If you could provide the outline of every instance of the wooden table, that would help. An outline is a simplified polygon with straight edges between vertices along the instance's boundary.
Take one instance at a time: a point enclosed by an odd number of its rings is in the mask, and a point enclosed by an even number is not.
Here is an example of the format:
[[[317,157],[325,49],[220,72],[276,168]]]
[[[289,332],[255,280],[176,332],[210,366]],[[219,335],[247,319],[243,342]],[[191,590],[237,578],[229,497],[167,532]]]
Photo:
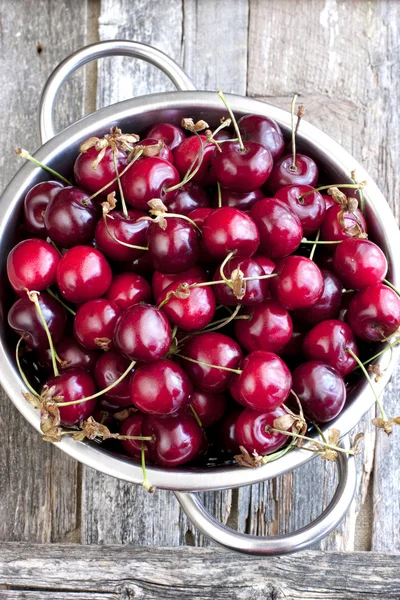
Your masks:
[[[356,498],[343,524],[317,547],[318,553],[265,561],[239,557],[214,549],[195,549],[211,546],[188,522],[171,493],[160,491],[151,497],[144,490],[109,477],[78,464],[49,444],[43,443],[3,393],[0,406],[2,439],[0,457],[0,576],[0,598],[375,598],[400,598],[397,556],[355,553],[361,551],[400,553],[400,480],[397,469],[400,457],[400,431],[395,431],[390,441],[371,426],[371,413],[357,427],[366,433],[365,446],[357,462],[360,475]],[[306,118],[340,142],[375,178],[399,218],[400,80],[400,3],[395,0],[197,0],[57,0],[19,0],[0,3],[1,52],[0,57],[2,136],[0,182],[2,189],[21,165],[12,150],[18,145],[33,151],[40,145],[37,123],[38,100],[45,80],[60,60],[86,43],[113,38],[131,39],[153,44],[181,63],[199,89],[217,90],[253,96],[287,109],[293,92],[300,92],[307,109]],[[205,504],[217,518],[248,533],[274,534],[300,527],[316,517],[331,497],[335,484],[334,468],[317,459],[293,473],[251,488],[204,494]],[[151,66],[128,59],[104,60],[74,75],[60,96],[57,125],[61,128],[100,106],[137,95],[173,89],[165,77]],[[400,368],[384,394],[388,415],[399,414],[396,402],[400,386]],[[146,550],[144,546],[186,546],[192,549]],[[118,548],[79,547],[71,543],[113,545]],[[304,579],[304,572],[310,573],[310,587]],[[142,549],[123,548],[127,543]]]

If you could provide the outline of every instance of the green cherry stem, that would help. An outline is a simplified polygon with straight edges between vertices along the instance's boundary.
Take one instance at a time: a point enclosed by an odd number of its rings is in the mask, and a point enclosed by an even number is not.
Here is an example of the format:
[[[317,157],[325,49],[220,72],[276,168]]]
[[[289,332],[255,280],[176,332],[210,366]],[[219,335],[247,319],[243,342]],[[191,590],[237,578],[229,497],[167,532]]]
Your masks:
[[[400,292],[399,289],[394,286],[391,282],[386,279],[384,279],[383,282],[384,283],[388,286],[400,296]]]
[[[381,414],[382,419],[386,422],[387,418],[383,406],[378,396],[369,374],[367,370],[364,365],[355,353],[348,347],[346,347],[346,351],[350,354],[357,363],[366,378],[375,398],[375,400]]]
[[[15,153],[20,157],[28,160],[37,166],[45,170],[53,175],[65,183],[66,185],[70,186],[74,185],[71,182],[54,170],[46,165],[40,162],[36,159],[27,151],[21,148],[16,148]]]
[[[16,346],[16,361],[19,373],[23,381],[27,388],[35,397],[39,398],[41,396],[36,391],[31,385],[25,375],[23,371],[22,367],[20,363],[19,354],[21,342],[25,339],[21,336]]]
[[[363,184],[329,184],[331,185],[326,185],[315,188],[304,193],[300,196],[299,195],[298,200],[303,200],[304,198],[310,194],[321,191],[328,190],[333,187],[342,188],[353,189],[360,190],[364,188]]]
[[[227,255],[222,263],[221,262],[220,269],[220,275],[222,280],[230,287],[232,287],[231,279],[227,279],[224,273],[224,268],[235,254],[237,250],[233,250]]]
[[[197,152],[193,161],[183,178],[181,182],[164,190],[165,194],[166,193],[179,189],[188,183],[196,174],[199,170],[201,166],[204,156],[204,149],[205,145],[200,135],[194,130],[195,135],[198,137],[200,145],[200,150]]]
[[[148,479],[145,461],[145,446],[144,441],[142,441],[141,450],[141,464],[143,476],[142,488],[143,487],[150,493],[154,493],[156,489],[155,486],[150,483]]]
[[[114,178],[108,183],[99,190],[97,191],[88,198],[87,201],[91,200],[99,195],[100,195],[108,188],[126,173],[137,160],[142,156],[144,150],[140,150],[135,156],[128,164],[119,175]]]
[[[320,229],[318,229],[315,240],[310,253],[309,258],[312,261],[316,250],[320,235]]]
[[[350,449],[348,450],[344,448],[327,443],[322,440],[315,440],[312,438],[292,432],[278,429],[273,427],[267,426],[266,429],[267,432],[274,432],[282,434],[294,438],[312,442],[313,444],[317,444],[322,446],[328,449],[341,452],[345,454],[351,455],[355,455],[354,451]],[[302,447],[301,450],[309,450],[309,448]]]
[[[199,417],[192,404],[189,405],[192,413],[195,419],[200,427],[200,428],[204,428],[203,427],[202,423]]]
[[[294,123],[295,115],[294,116],[295,110],[295,105],[297,98],[297,94],[293,94],[291,105],[291,121],[292,143],[292,163],[289,169],[293,172],[297,172],[296,161],[296,128]]]
[[[221,208],[222,206],[221,185],[220,187],[220,185],[218,181],[217,184],[217,194],[218,204],[218,208]]]
[[[181,358],[190,362],[213,368],[230,372],[240,375],[242,372],[241,370],[215,365],[201,361],[190,358],[179,353],[176,354]]]
[[[243,142],[237,122],[235,117],[230,106],[227,101],[222,91],[220,90],[219,89],[218,94],[219,96],[226,108],[227,109],[230,116],[237,136],[240,149],[241,152],[245,152],[245,148]]]
[[[51,356],[54,375],[57,376],[59,375],[57,364],[57,358],[59,358],[55,350],[52,339],[51,334],[39,303],[39,298],[40,293],[36,291],[26,291],[29,299],[34,303],[40,319],[48,339]],[[60,358],[58,362],[61,362]]]
[[[400,337],[398,340],[392,343],[391,344],[388,339],[388,345],[388,346],[367,360],[362,363],[364,366],[367,365],[377,358],[378,358],[384,354],[389,350],[393,350],[392,349],[400,344]],[[356,369],[360,368],[361,367],[357,366]]]
[[[51,290],[51,288],[47,288],[46,290],[48,294],[58,301],[68,312],[74,316],[76,315],[76,312],[74,310],[61,300],[61,299],[56,293]]]
[[[305,238],[304,237],[301,241],[301,244],[312,244],[317,245],[315,244],[326,245],[334,245],[341,244],[343,240],[332,241],[328,241],[314,240],[308,240]]]
[[[103,212],[103,219],[106,231],[111,238],[119,244],[129,248],[146,251],[148,250],[148,247],[133,245],[118,239],[108,227],[107,218],[109,218],[113,219],[112,215],[107,214]]]

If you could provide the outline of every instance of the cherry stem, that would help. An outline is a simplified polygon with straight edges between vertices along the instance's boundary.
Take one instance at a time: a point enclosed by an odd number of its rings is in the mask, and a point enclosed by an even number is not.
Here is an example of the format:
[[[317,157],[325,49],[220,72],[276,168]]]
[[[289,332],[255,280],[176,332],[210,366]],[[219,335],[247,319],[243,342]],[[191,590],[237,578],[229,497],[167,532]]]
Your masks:
[[[395,291],[398,296],[400,296],[400,292],[398,288],[397,288],[390,282],[386,279],[383,279],[383,283],[384,283],[388,286],[394,291]]]
[[[113,159],[114,167],[117,178],[118,187],[119,189],[121,202],[122,206],[122,210],[125,217],[126,218],[128,218],[128,213],[122,188],[120,177],[118,170],[116,155],[116,151],[113,150],[112,155],[113,153]]]
[[[226,108],[227,109],[232,121],[238,140],[241,152],[245,152],[245,148],[243,142],[237,122],[235,117],[230,106],[221,90],[219,90],[218,93],[219,96]]]
[[[119,244],[129,248],[146,251],[148,250],[148,247],[133,245],[118,239],[111,231],[108,226],[107,221],[107,217],[113,219],[112,215],[108,215],[105,213],[103,213],[103,219],[106,231],[111,238]],[[128,217],[125,218],[129,218],[129,215]]]
[[[315,188],[304,193],[298,197],[299,202],[305,198],[305,197],[315,192],[323,191],[324,190],[328,190],[333,187],[342,188],[361,190],[364,186],[361,184],[329,184],[331,185],[326,185]]]
[[[165,189],[164,192],[167,193],[179,189],[188,183],[196,174],[199,170],[201,166],[204,156],[204,146],[205,146],[201,137],[195,130],[193,132],[199,140],[200,146],[200,150],[196,154],[194,159],[186,173],[183,178],[182,181],[175,185]]]
[[[97,191],[93,194],[87,199],[86,198],[87,203],[90,199],[91,200],[101,194],[114,183],[125,174],[132,165],[142,156],[144,150],[140,150],[135,156],[128,164],[119,175],[114,178],[99,190]]]
[[[145,461],[145,445],[143,441],[142,440],[141,451],[141,464],[143,475],[143,479],[142,486],[150,493],[154,493],[156,489],[149,481],[148,479]]]
[[[274,432],[282,434],[294,438],[312,442],[312,443],[324,446],[325,448],[351,455],[355,455],[354,451],[350,449],[348,450],[344,448],[330,444],[323,440],[315,440],[312,438],[296,433],[288,431],[278,429],[267,425],[266,432]],[[308,448],[302,447],[301,450],[311,450]]]
[[[80,399],[74,401],[57,403],[57,406],[60,407],[69,406],[81,403],[98,397],[106,393],[112,389],[122,381],[130,372],[136,363],[136,361],[132,361],[128,367],[120,377],[107,387],[100,391],[90,396]]]
[[[52,339],[51,334],[39,303],[38,297],[40,293],[36,291],[26,291],[29,299],[34,303],[45,331],[48,339],[52,362],[53,370],[55,376],[59,376],[59,373],[57,365],[57,354],[54,347]]]
[[[187,221],[188,222],[198,231],[198,233],[202,234],[201,228],[191,219],[188,216],[176,213],[168,213],[164,215],[164,217],[169,218],[171,217],[180,218]]]
[[[228,285],[231,287],[233,283],[231,279],[224,278],[226,279],[196,283],[189,286],[191,290],[191,288],[201,287],[205,287],[215,285],[219,285],[223,284]],[[279,275],[276,273],[270,273],[272,274],[258,276],[244,277],[241,281],[246,281],[261,280],[273,278]],[[223,307],[226,308],[228,307]]]
[[[365,200],[364,196],[363,189],[364,186],[359,186],[358,192],[360,201],[360,210],[363,214],[365,211]],[[355,171],[351,171],[351,177],[355,184],[359,185],[357,181]]]
[[[320,235],[320,229],[318,229],[314,243],[310,253],[309,258],[312,261],[316,250]]]
[[[21,336],[16,346],[16,361],[19,372],[20,375],[24,383],[28,389],[35,397],[39,398],[40,396],[36,390],[32,387],[24,373],[22,367],[20,363],[19,356],[20,345],[22,341],[25,337]]]
[[[202,423],[199,417],[192,404],[190,404],[190,408],[193,415],[195,419],[200,427],[200,428],[204,428],[203,427]]]
[[[217,182],[217,194],[218,204],[218,208],[220,208],[222,207],[222,203],[221,188],[219,182]]]
[[[177,353],[177,355],[185,360],[198,364],[209,367],[234,373],[239,375],[243,372],[241,370],[215,365],[201,361],[187,357],[179,353]]]
[[[76,315],[76,312],[70,307],[65,303],[64,303],[58,295],[49,288],[46,289],[46,290],[48,294],[58,301],[68,312],[74,316]]]
[[[231,280],[227,279],[224,273],[224,269],[225,267],[234,255],[236,252],[236,250],[234,250],[229,253],[221,264],[220,267],[220,275],[222,280],[230,287],[232,287]]]
[[[388,340],[387,339],[388,345],[389,346],[385,348],[381,351],[370,358],[368,360],[364,361],[363,365],[366,365],[370,363],[377,358],[378,358],[384,354],[390,349],[392,352],[392,349],[400,344],[400,339],[398,339],[398,340],[392,343]],[[355,368],[357,369],[360,367],[358,366]]]
[[[179,341],[178,345],[182,345],[186,340],[195,335],[199,335],[203,333],[209,333],[217,330],[224,327],[228,324],[233,320],[245,319],[247,320],[252,319],[250,315],[237,315],[242,305],[237,305],[234,311],[231,312],[229,317],[212,322],[202,329],[196,332],[192,332],[190,335],[186,336]]]
[[[68,185],[68,186],[72,186],[72,183],[64,177],[54,170],[46,165],[40,162],[32,156],[31,156],[29,152],[21,148],[16,148],[15,153],[22,158],[26,159],[50,173]]]
[[[301,241],[301,244],[312,244],[316,245],[317,244],[324,245],[328,245],[341,244],[343,240],[332,241],[328,241],[314,240],[308,240],[305,238],[304,237]]]
[[[291,105],[291,120],[292,142],[292,163],[290,167],[291,172],[295,172],[297,171],[296,160],[296,128],[294,123],[295,115],[294,116],[295,108],[295,103],[297,99],[297,94],[294,94],[292,98]]]
[[[285,448],[277,452],[273,453],[272,454],[263,456],[262,461],[263,464],[268,464],[266,463],[272,462],[282,457],[296,446],[297,440],[293,439]]]
[[[369,385],[374,395],[376,403],[378,407],[381,414],[381,417],[385,422],[387,419],[383,406],[378,396],[369,374],[367,370],[364,365],[356,354],[347,346],[346,350],[353,358],[357,363],[366,378]]]

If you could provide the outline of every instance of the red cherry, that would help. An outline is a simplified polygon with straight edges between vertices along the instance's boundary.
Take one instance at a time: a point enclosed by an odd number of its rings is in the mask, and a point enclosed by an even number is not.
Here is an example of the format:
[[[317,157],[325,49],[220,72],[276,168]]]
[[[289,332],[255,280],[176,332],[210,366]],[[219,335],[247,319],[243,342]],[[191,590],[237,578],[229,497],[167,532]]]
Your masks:
[[[322,294],[318,300],[312,305],[312,310],[306,309],[301,309],[296,311],[296,316],[306,323],[312,325],[314,325],[324,320],[334,318],[338,315],[342,298],[342,285],[339,279],[330,271],[321,268],[321,272],[324,282],[324,286]]]
[[[202,226],[203,242],[204,246],[208,253],[214,257],[214,260],[223,260],[229,252],[236,251],[237,256],[252,256],[257,250],[259,243],[259,236],[257,228],[254,221],[249,216],[234,208],[228,207],[222,207],[211,212],[206,218]]]
[[[226,284],[220,284],[213,286],[217,303],[228,306],[235,306],[240,303],[244,306],[248,306],[262,302],[265,300],[268,294],[268,279],[256,279],[245,282],[246,290],[243,298],[239,299],[235,296],[231,287]],[[261,277],[265,275],[263,268],[256,261],[251,258],[243,258],[234,256],[229,262],[224,269],[225,275],[229,280],[238,268],[242,271],[244,277]],[[221,280],[220,267],[218,266],[215,272],[213,279],[215,281]]]
[[[232,455],[240,453],[239,444],[236,434],[236,423],[240,414],[243,412],[243,408],[232,402],[234,404],[218,424],[215,432],[217,448],[224,454]]]
[[[111,218],[107,217],[107,227],[106,227],[103,219],[99,220],[96,226],[95,233],[95,239],[97,248],[104,254],[111,259],[118,261],[126,261],[133,260],[143,255],[145,251],[138,249],[130,248],[117,241],[146,248],[147,244],[147,234],[150,223],[148,220],[139,221],[140,217],[147,216],[143,212],[132,210],[128,211],[128,218],[125,217],[122,211],[113,210],[111,214]]]
[[[292,170],[293,155],[289,154],[281,157],[275,162],[267,184],[270,193],[274,194],[279,189],[285,186],[292,185],[307,185],[315,187],[318,179],[318,168],[315,162],[308,156],[301,154],[296,154],[296,168]]]
[[[307,417],[318,423],[324,423],[332,420],[342,411],[346,398],[346,387],[342,377],[334,368],[319,361],[311,361],[303,364],[296,368],[292,373],[293,383],[293,389],[299,398],[303,409]]]
[[[146,138],[149,138],[163,141],[172,151],[186,138],[184,131],[178,127],[172,124],[168,123],[159,123],[152,126],[147,132]]]
[[[338,204],[330,195],[322,193],[321,195],[323,198],[325,202],[326,210],[333,206],[338,206]]]
[[[90,374],[83,369],[78,368],[74,368],[66,371],[57,376],[50,377],[45,384],[49,389],[53,388],[52,396],[59,398],[58,402],[70,402],[88,397],[96,393],[95,384]],[[61,425],[68,426],[72,426],[89,417],[95,410],[97,398],[64,407],[59,407]]]
[[[222,187],[230,189],[237,192],[250,192],[262,186],[268,178],[272,170],[273,164],[273,160],[270,151],[262,145],[255,142],[249,141],[244,142],[244,152],[238,142],[231,142],[227,141],[221,147],[221,151],[215,148],[211,163],[211,165],[217,180]]]
[[[344,212],[340,205],[335,204],[335,205],[327,209],[324,219],[321,226],[320,235],[321,240],[326,241],[337,241],[344,240],[350,237],[354,236],[353,230],[356,225],[361,233],[367,233],[367,228],[365,220],[359,209],[355,209],[354,213]],[[327,244],[326,249],[332,252],[336,250],[336,245],[328,246]]]
[[[204,188],[197,184],[190,181],[180,188],[179,188],[174,199],[168,203],[168,212],[173,213],[186,215],[199,208],[210,207],[210,199]]]
[[[324,281],[320,270],[316,264],[307,258],[300,256],[290,256],[281,260],[274,271],[279,276],[271,279],[270,286],[272,295],[285,307],[290,310],[310,307],[317,302],[322,295],[324,288]]]
[[[381,281],[385,278],[387,272],[388,266],[386,258],[381,249],[374,243],[366,239],[348,238],[340,243],[335,252],[333,262],[334,270],[345,286],[351,289],[361,289],[368,286],[373,285]]]
[[[104,298],[98,298],[90,300],[79,307],[74,320],[74,335],[83,346],[90,349],[103,349],[108,350],[113,337],[117,321],[120,314],[120,310],[118,306],[111,301]]]
[[[304,233],[299,219],[289,208],[284,202],[275,198],[265,198],[256,203],[251,209],[250,214],[257,226],[259,232],[260,240],[259,252],[262,254],[272,258],[281,258],[293,253],[299,246]]]
[[[149,229],[148,236],[148,247],[156,270],[166,273],[180,273],[186,271],[195,265],[198,259],[199,247],[199,236],[193,225],[184,220],[177,217],[166,218],[167,223],[165,231],[156,223],[152,223]]]
[[[191,405],[199,418],[204,428],[208,428],[209,427],[221,419],[225,412],[228,403],[227,398],[224,394],[220,394],[200,391],[201,390],[194,390],[191,401]]]
[[[252,409],[266,412],[274,409],[281,405],[287,398],[290,392],[292,382],[290,372],[285,363],[276,354],[259,350],[252,352],[243,359],[241,366],[242,374],[234,376],[230,386],[230,392],[235,400],[247,407]]]
[[[292,335],[290,339],[283,349],[281,354],[289,359],[298,359],[298,357],[302,352],[302,345],[305,334],[307,333],[303,324],[293,321],[293,330]]]
[[[284,137],[277,123],[270,118],[265,116],[250,114],[242,117],[238,122],[240,132],[244,141],[249,141],[256,142],[269,150],[274,160],[280,157],[284,149]]]
[[[123,311],[140,302],[149,303],[152,295],[149,283],[139,274],[127,272],[129,273],[122,273],[114,276],[105,297],[117,305]]]
[[[308,360],[320,360],[332,366],[343,376],[351,372],[357,364],[355,360],[346,349],[348,346],[358,357],[358,351],[352,330],[347,324],[337,320],[331,319],[322,322],[318,324],[306,334],[302,346],[304,354]]]
[[[265,196],[263,192],[259,189],[256,189],[250,192],[245,193],[235,192],[231,190],[224,188],[220,189],[221,196],[221,200],[222,206],[228,206],[240,210],[245,211],[249,211],[253,205]]]
[[[292,337],[293,327],[292,320],[287,310],[276,301],[270,300],[259,305],[246,308],[239,314],[250,316],[249,320],[239,320],[235,321],[235,336],[242,347],[249,352],[257,350],[263,350],[268,352],[279,353],[288,343]]]
[[[183,412],[178,415],[166,417],[158,417],[151,415],[147,415],[144,419],[142,425],[142,434],[145,436],[154,436],[154,441],[145,443],[149,451],[149,458],[162,467],[168,468],[172,468],[193,460],[198,454],[203,442],[203,432],[192,415]]]
[[[326,212],[326,207],[325,202],[321,194],[317,191],[308,193],[314,189],[308,185],[290,185],[279,189],[275,193],[275,197],[285,202],[298,217],[302,225],[304,235],[306,236],[316,231],[320,228]],[[302,198],[302,195],[307,193],[306,197]]]
[[[157,305],[161,303],[160,297],[163,291],[174,282],[178,280],[182,280],[195,279],[200,282],[205,282],[207,279],[206,273],[202,267],[197,265],[182,273],[174,274],[167,274],[156,271],[153,273],[152,282],[152,291]]]
[[[101,252],[88,246],[77,246],[67,251],[60,261],[57,268],[57,283],[61,293],[69,302],[80,303],[105,295],[110,285],[112,278],[111,268]]]
[[[258,263],[262,268],[264,272],[264,274],[268,275],[272,273],[276,267],[276,264],[270,259],[264,256],[258,254],[254,255],[253,255],[252,259]]]
[[[363,340],[377,342],[389,337],[400,327],[400,299],[398,295],[386,285],[378,284],[364,288],[353,296],[347,311],[347,320],[354,333]]]
[[[120,428],[120,434],[124,436],[142,436],[142,425],[145,415],[137,411],[122,422]],[[142,452],[142,440],[122,439],[121,444],[127,453],[136,458],[140,459]],[[145,441],[144,445],[145,453],[145,457],[148,458],[148,452]]]
[[[160,304],[170,296],[169,300],[162,306],[162,310],[167,316],[171,323],[184,331],[188,332],[201,330],[211,322],[214,316],[216,307],[216,301],[215,296],[210,286],[191,288],[188,297],[182,297],[171,295],[171,292],[175,292],[181,284],[186,283],[190,285],[200,281],[192,278],[184,278],[173,282],[162,292],[159,298]]]
[[[62,189],[49,201],[44,216],[44,222],[48,236],[57,244],[65,248],[73,247],[78,244],[90,243],[93,238],[98,215],[98,206],[88,197],[87,193],[77,187],[70,186]]]
[[[198,154],[201,149],[201,144],[198,136],[191,136],[184,139],[179,146],[175,149],[173,154],[176,167],[181,177],[184,177],[189,168],[193,165],[193,169],[198,166],[200,157]],[[203,145],[203,157],[201,161],[199,169],[193,177],[192,181],[201,183],[206,186],[215,184],[216,178],[212,168],[212,159],[214,152],[216,146],[212,143],[208,143],[205,135],[200,135]]]
[[[154,157],[145,157],[138,160],[127,170],[121,178],[121,183],[125,200],[128,204],[139,210],[148,211],[148,201],[157,198],[168,201],[175,197],[176,191],[167,193],[165,189],[176,185],[180,182],[179,173],[172,164],[160,158]]]
[[[44,214],[48,204],[53,197],[64,187],[62,183],[57,181],[46,181],[37,184],[31,188],[25,197],[24,204],[24,210],[25,224],[30,233],[38,237],[46,238],[47,234],[44,222]]]
[[[276,451],[287,443],[288,437],[282,433],[272,432],[267,432],[265,428],[274,426],[274,420],[288,413],[279,407],[274,410],[269,412],[263,412],[252,410],[248,408],[242,411],[238,417],[236,423],[236,437],[240,446],[242,446],[251,454],[254,452],[262,456]]]
[[[56,282],[56,274],[57,266],[60,260],[60,255],[49,243],[40,239],[34,238],[32,239],[24,240],[15,246],[10,252],[7,259],[7,272],[8,278],[14,290],[20,294],[27,290],[32,291],[32,290],[41,291],[52,285]]]
[[[137,304],[122,314],[116,328],[114,336],[114,341],[115,345],[120,352],[132,360],[141,361],[155,361],[164,357],[168,351],[172,342],[171,333],[171,329],[167,318],[160,310],[153,306],[145,304]]]
[[[98,388],[102,390],[113,384],[118,379],[122,376],[129,366],[130,361],[115,351],[111,350],[101,354],[96,363],[93,375]],[[123,380],[102,396],[115,405],[122,406],[132,406],[130,390],[131,375],[127,375]]]
[[[200,229],[202,232],[203,225],[206,218],[209,215],[213,212],[213,208],[209,208],[198,208],[190,212],[188,216]],[[215,258],[205,249],[204,244],[202,239],[200,239],[199,246],[199,262],[203,264],[215,263]]]
[[[68,336],[63,338],[55,347],[57,353],[62,362],[58,364],[58,368],[62,371],[77,367],[82,368],[90,373],[92,372],[99,357],[99,352],[85,348],[72,336]],[[40,359],[42,364],[48,369],[52,369],[52,362],[50,349],[48,348],[40,353]]]
[[[174,164],[173,155],[171,150],[168,145],[164,142],[163,146],[161,148],[156,156],[169,162],[173,165]],[[136,143],[135,146],[145,146],[145,147],[157,145],[159,141],[163,141],[164,140],[158,140],[154,138],[145,138]]]
[[[97,150],[94,145],[86,151],[79,154],[74,165],[74,176],[78,186],[92,193],[97,192],[109,183],[114,180],[117,175],[114,164],[114,153],[111,147],[108,147],[103,150]],[[121,173],[127,165],[127,158],[124,152],[118,149],[115,155],[118,173]],[[116,181],[106,188],[102,193],[105,197],[109,193],[118,191],[118,185]],[[98,163],[99,154],[104,151],[104,155]]]

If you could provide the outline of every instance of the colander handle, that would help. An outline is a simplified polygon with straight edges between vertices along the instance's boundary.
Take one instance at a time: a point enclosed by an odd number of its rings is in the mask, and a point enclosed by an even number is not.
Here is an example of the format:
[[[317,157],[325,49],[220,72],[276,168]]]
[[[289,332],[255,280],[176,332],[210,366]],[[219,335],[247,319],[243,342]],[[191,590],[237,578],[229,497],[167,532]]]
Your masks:
[[[153,47],[143,43],[124,40],[110,40],[89,45],[75,52],[58,65],[47,81],[43,90],[39,106],[39,112],[40,132],[42,143],[44,143],[56,135],[54,124],[54,107],[57,96],[63,84],[71,75],[76,70],[87,63],[100,58],[114,56],[126,56],[141,59],[154,65],[164,72],[180,91],[188,91],[196,89],[191,79],[168,55]]]
[[[308,525],[292,533],[268,537],[261,537],[237,532],[217,521],[213,516],[208,513],[196,494],[192,493],[175,492],[176,497],[187,516],[200,532],[213,541],[228,549],[247,554],[277,556],[296,552],[305,549],[321,540],[331,532],[343,519],[354,497],[357,477],[354,457],[339,452],[337,463],[339,483],[331,502],[321,515]],[[341,442],[345,448],[349,448],[349,441],[347,437]]]

